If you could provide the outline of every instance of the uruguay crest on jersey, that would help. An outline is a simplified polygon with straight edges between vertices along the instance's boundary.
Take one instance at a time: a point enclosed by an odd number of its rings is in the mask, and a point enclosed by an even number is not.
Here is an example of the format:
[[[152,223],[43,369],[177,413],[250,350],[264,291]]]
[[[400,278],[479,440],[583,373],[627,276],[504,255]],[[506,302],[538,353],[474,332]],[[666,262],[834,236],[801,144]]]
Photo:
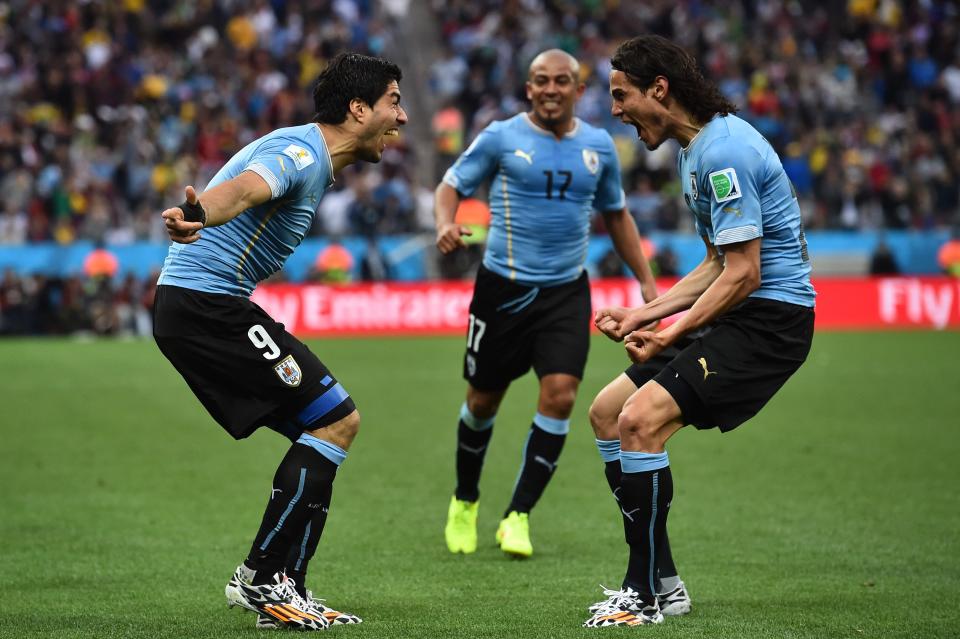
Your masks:
[[[582,149],[582,156],[584,164],[590,173],[595,175],[598,171],[600,167],[600,163],[599,154],[595,151],[591,149]]]
[[[273,367],[280,379],[289,386],[294,387],[299,386],[302,378],[301,369],[292,355],[289,355]]]

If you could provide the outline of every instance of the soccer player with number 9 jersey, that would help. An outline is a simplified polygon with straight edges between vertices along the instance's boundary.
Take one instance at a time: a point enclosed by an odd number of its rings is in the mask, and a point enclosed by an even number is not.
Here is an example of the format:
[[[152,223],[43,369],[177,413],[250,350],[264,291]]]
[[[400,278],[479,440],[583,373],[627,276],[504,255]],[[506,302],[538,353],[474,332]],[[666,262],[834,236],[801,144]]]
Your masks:
[[[314,87],[315,119],[308,124],[279,129],[248,144],[226,163],[200,195],[187,186],[185,202],[162,213],[173,242],[159,278],[154,311],[154,337],[161,351],[175,367],[213,418],[233,437],[241,440],[263,425],[289,437],[293,443],[277,469],[262,522],[249,553],[226,586],[227,602],[257,612],[257,627],[320,630],[332,625],[358,623],[359,617],[331,609],[305,589],[307,566],[315,551],[327,517],[334,479],[359,428],[359,415],[349,394],[314,353],[248,298],[256,285],[280,269],[311,227],[316,208],[337,171],[357,161],[379,162],[387,139],[396,135],[408,119],[400,103],[401,69],[383,59],[344,53],[332,59]]]

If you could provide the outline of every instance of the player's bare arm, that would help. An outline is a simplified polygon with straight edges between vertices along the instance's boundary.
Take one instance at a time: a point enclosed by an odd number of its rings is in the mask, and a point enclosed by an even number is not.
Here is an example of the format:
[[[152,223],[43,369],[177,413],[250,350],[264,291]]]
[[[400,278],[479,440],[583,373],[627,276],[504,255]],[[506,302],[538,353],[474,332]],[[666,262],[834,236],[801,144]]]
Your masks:
[[[200,238],[200,228],[224,224],[249,208],[262,204],[272,198],[270,187],[264,179],[252,171],[244,171],[238,176],[214,187],[199,196],[191,185],[185,188],[186,204],[191,205],[200,205],[205,213],[205,222],[187,221],[183,207],[172,207],[161,213],[172,241],[186,244],[194,242]]]
[[[641,308],[631,309],[620,307],[601,309],[595,314],[595,324],[599,330],[615,341],[620,341],[628,334],[651,323],[692,307],[720,275],[724,268],[723,260],[714,246],[707,239],[703,238],[706,248],[706,255],[701,263],[666,292]]]
[[[455,215],[461,199],[457,190],[445,183],[440,183],[435,192],[435,200],[434,213],[437,232],[436,244],[441,253],[445,255],[466,246],[462,236],[467,235],[472,235],[472,231],[467,227],[455,223]]]
[[[657,295],[656,283],[648,261],[642,250],[639,233],[633,218],[625,207],[621,210],[603,212],[605,224],[617,253],[632,271],[640,284],[642,296],[645,302],[650,303]]]
[[[636,362],[644,362],[672,344],[680,337],[711,322],[723,313],[744,300],[760,287],[760,252],[761,238],[756,238],[748,241],[724,245],[725,263],[720,274],[690,308],[688,313],[671,326],[657,333],[646,331],[635,331],[626,336],[625,344],[629,357]]]

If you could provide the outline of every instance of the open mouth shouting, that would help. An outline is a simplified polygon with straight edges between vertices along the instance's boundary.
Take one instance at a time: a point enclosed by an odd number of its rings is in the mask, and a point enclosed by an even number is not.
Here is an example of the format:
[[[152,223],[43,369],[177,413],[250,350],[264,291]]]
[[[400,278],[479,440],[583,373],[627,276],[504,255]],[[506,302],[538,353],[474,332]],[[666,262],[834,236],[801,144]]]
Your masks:
[[[381,152],[384,150],[387,144],[387,138],[398,138],[400,134],[399,129],[395,127],[389,129],[385,131],[381,137],[379,146]]]

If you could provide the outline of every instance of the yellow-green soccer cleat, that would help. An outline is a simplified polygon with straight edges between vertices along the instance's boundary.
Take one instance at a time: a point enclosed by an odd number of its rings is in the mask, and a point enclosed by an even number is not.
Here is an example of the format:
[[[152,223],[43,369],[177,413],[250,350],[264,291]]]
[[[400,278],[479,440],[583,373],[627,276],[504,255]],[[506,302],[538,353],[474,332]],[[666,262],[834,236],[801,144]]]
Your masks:
[[[451,500],[448,511],[448,516],[445,529],[445,538],[448,549],[453,553],[461,552],[467,554],[475,552],[477,548],[477,532],[478,502],[471,502],[459,500],[454,496]]]
[[[496,534],[496,539],[502,551],[517,558],[526,558],[531,556],[533,552],[529,531],[529,520],[528,513],[519,513],[515,511],[509,513],[507,517],[501,521]]]

